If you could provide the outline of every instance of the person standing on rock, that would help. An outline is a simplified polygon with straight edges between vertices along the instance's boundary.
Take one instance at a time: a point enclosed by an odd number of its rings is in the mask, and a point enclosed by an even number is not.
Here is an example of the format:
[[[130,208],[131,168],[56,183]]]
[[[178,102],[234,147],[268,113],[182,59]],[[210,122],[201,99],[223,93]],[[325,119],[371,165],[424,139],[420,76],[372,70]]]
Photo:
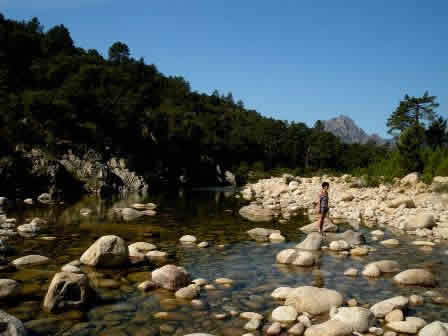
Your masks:
[[[323,230],[325,218],[328,214],[329,210],[329,197],[328,193],[329,187],[329,183],[327,182],[323,182],[322,185],[322,189],[319,195],[319,201],[314,203],[319,206],[318,211],[320,215],[319,222],[319,232],[323,234]]]

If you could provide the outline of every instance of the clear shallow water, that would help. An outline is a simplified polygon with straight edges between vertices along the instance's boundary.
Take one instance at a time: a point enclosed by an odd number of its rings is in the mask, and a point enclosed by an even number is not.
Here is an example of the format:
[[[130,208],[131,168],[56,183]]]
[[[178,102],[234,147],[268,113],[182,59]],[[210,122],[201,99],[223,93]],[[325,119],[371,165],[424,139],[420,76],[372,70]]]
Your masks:
[[[6,242],[13,250],[8,257],[9,261],[28,254],[40,254],[51,258],[52,262],[48,265],[12,272],[2,272],[1,277],[15,279],[23,283],[24,293],[18,300],[0,303],[1,308],[21,319],[34,335],[182,335],[192,332],[207,332],[217,335],[242,335],[245,321],[237,317],[229,317],[223,320],[217,319],[213,314],[233,311],[252,311],[268,315],[279,303],[270,297],[271,291],[280,286],[314,285],[339,290],[348,298],[355,298],[358,302],[371,304],[396,295],[423,294],[428,288],[400,287],[392,283],[390,275],[371,281],[361,276],[352,279],[343,275],[344,270],[353,266],[360,270],[368,262],[385,259],[398,260],[404,269],[414,267],[429,267],[440,279],[438,290],[447,295],[448,268],[444,252],[448,249],[446,244],[427,252],[410,245],[411,237],[398,236],[402,243],[398,248],[386,248],[371,240],[367,228],[363,228],[368,244],[379,249],[365,257],[342,257],[336,254],[323,253],[319,266],[307,268],[275,264],[275,255],[282,249],[294,246],[306,236],[297,229],[308,221],[301,216],[284,224],[254,224],[242,219],[238,214],[241,203],[229,191],[203,190],[176,194],[141,197],[132,195],[125,199],[102,201],[89,196],[74,205],[55,208],[23,209],[7,216],[17,218],[20,225],[27,218],[40,217],[51,220],[49,230],[33,238],[13,237]],[[169,262],[185,267],[194,278],[204,278],[212,282],[215,278],[226,277],[236,281],[230,289],[218,285],[216,290],[201,290],[201,298],[207,305],[201,309],[193,308],[190,303],[176,300],[172,293],[162,290],[143,293],[136,289],[138,283],[148,279],[149,274],[157,265],[138,265],[115,270],[87,269],[91,284],[99,296],[85,311],[51,314],[43,313],[40,307],[51,279],[62,265],[79,257],[97,238],[107,234],[117,234],[130,243],[144,241],[156,244],[160,250],[170,252]],[[156,217],[144,217],[132,222],[124,222],[110,215],[112,207],[126,207],[136,202],[153,202],[159,205]],[[258,226],[280,229],[287,239],[284,243],[258,243],[251,240],[245,231]],[[408,313],[432,321],[437,319],[448,320],[448,306],[432,304],[428,298],[425,305],[412,308]],[[181,246],[177,241],[183,234],[193,234],[201,241],[208,241],[212,246],[205,249]],[[85,217],[78,212],[82,208],[93,209],[92,215]],[[169,312],[167,319],[154,318],[156,312]],[[42,236],[53,236],[58,238],[52,241],[42,240]],[[384,239],[394,236],[388,231]]]

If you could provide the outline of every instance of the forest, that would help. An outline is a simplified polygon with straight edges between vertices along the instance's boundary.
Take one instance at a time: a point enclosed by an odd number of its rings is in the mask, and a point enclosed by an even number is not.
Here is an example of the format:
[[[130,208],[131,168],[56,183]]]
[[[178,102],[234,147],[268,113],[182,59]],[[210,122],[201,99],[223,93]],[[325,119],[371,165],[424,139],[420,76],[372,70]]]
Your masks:
[[[435,97],[424,95],[421,109],[413,119],[405,114],[413,109],[406,101],[418,98],[406,97],[391,117],[396,116],[388,125],[393,131],[398,145],[360,144],[346,144],[330,133],[325,132],[321,121],[310,127],[301,122],[289,122],[266,117],[254,110],[245,108],[243,100],[235,101],[231,92],[222,94],[216,90],[210,95],[192,90],[188,81],[180,76],[166,76],[158,71],[157,66],[131,56],[130,48],[124,42],[117,42],[110,46],[107,57],[92,49],[86,50],[74,44],[68,28],[61,24],[46,30],[37,18],[21,22],[8,19],[0,15],[0,161],[16,160],[18,145],[28,148],[41,148],[55,156],[68,149],[83,151],[92,148],[107,157],[115,155],[127,158],[135,170],[143,174],[166,175],[167,180],[175,180],[184,173],[201,176],[198,163],[206,161],[217,162],[237,175],[240,182],[245,182],[250,171],[270,173],[289,171],[297,175],[306,175],[322,172],[397,176],[416,170],[431,175],[448,173],[446,146],[446,120],[436,114]],[[297,111],[296,119],[300,120],[301,111]]]

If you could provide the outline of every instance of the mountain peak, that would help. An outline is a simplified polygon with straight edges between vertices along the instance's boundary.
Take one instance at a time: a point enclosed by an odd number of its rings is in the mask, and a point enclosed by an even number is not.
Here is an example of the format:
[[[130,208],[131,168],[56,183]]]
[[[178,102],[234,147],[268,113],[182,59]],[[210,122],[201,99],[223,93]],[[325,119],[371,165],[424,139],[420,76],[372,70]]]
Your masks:
[[[378,143],[384,143],[385,141],[375,134],[373,135],[368,135],[364,130],[357,126],[354,120],[347,116],[341,114],[339,116],[323,122],[325,131],[332,133],[341,139],[345,143],[366,143],[372,140]]]

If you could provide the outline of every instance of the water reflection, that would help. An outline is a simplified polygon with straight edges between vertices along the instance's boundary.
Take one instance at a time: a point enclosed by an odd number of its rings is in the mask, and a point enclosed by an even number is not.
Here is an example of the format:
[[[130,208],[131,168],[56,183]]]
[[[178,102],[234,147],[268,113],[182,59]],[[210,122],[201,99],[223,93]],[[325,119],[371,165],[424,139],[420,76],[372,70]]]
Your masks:
[[[230,311],[253,311],[268,315],[279,303],[269,296],[276,287],[310,285],[335,289],[342,292],[348,298],[354,298],[361,303],[372,303],[397,295],[423,294],[427,288],[395,286],[389,274],[375,280],[360,276],[353,278],[342,275],[349,266],[360,270],[369,262],[384,259],[397,260],[403,268],[424,267],[432,270],[440,280],[440,292],[445,295],[448,276],[445,251],[446,245],[423,251],[409,243],[409,237],[398,237],[403,241],[399,247],[387,248],[372,240],[366,228],[361,228],[368,238],[368,243],[378,250],[364,257],[346,257],[339,254],[321,253],[319,265],[312,267],[287,266],[275,264],[275,256],[282,249],[294,247],[305,236],[297,229],[307,221],[301,216],[282,224],[275,222],[268,225],[253,224],[242,219],[238,214],[241,203],[230,190],[185,190],[180,193],[136,195],[104,200],[88,196],[71,206],[30,208],[14,213],[8,213],[8,217],[16,217],[21,225],[27,218],[40,217],[50,220],[48,230],[31,238],[18,236],[8,239],[8,245],[13,248],[8,257],[10,260],[28,254],[40,254],[52,258],[52,263],[45,267],[3,273],[2,277],[15,279],[23,283],[24,293],[19,302],[2,303],[2,308],[26,322],[30,329],[43,335],[61,334],[66,335],[183,335],[189,332],[207,332],[217,335],[243,334],[244,321],[231,317]],[[168,261],[183,266],[196,278],[204,278],[210,282],[219,277],[231,278],[236,282],[230,287],[214,284],[215,289],[202,289],[199,299],[205,304],[198,306],[176,300],[170,292],[160,290],[144,293],[136,289],[136,285],[148,278],[150,273],[158,264],[140,264],[116,270],[102,270],[86,269],[91,283],[98,294],[98,300],[84,313],[44,314],[39,307],[52,277],[63,264],[78,258],[99,236],[116,233],[130,243],[140,241],[150,242],[169,254]],[[156,217],[143,216],[133,221],[124,222],[110,210],[148,202],[159,204]],[[245,231],[258,226],[279,229],[288,241],[278,243],[260,243],[250,240]],[[425,318],[429,321],[446,318],[447,305],[437,305],[428,300],[425,305],[413,308],[411,314]],[[185,234],[195,235],[199,241],[208,241],[212,246],[204,249],[179,244],[178,239]],[[42,236],[55,236],[57,240],[41,240]],[[89,215],[82,215],[81,209],[92,209]],[[384,239],[393,238],[388,232]],[[164,311],[165,315],[156,314]]]

